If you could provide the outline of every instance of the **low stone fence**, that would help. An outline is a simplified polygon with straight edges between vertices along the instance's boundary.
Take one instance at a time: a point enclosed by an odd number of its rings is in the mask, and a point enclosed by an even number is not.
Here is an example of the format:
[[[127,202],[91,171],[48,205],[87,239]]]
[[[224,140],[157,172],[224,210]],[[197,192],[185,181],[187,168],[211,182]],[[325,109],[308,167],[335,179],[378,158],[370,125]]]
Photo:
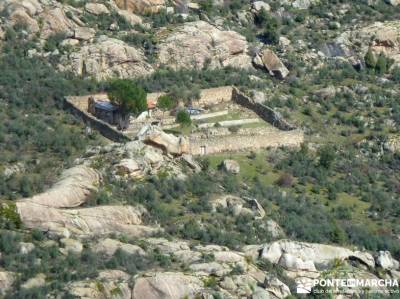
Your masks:
[[[201,90],[200,95],[200,99],[194,102],[195,105],[198,105],[202,107],[211,106],[222,103],[228,102],[232,100],[232,93],[233,87],[231,86],[224,86],[222,87],[213,88],[205,89]]]
[[[215,112],[207,113],[196,115],[192,115],[191,118],[193,120],[202,120],[216,117],[228,115],[229,113],[229,111],[227,110],[222,110],[224,111],[219,111]]]
[[[88,126],[99,131],[102,135],[111,140],[115,142],[125,142],[130,140],[124,133],[118,130],[107,123],[93,116],[87,112],[87,108],[88,96],[81,97],[64,97],[64,108],[67,109],[77,117],[83,120],[84,123]]]
[[[290,124],[285,120],[284,120],[280,114],[271,108],[261,103],[256,102],[241,92],[235,87],[233,87],[232,100],[242,106],[252,110],[261,118],[267,122],[271,124],[281,130],[288,131],[296,129],[296,126]]]
[[[214,127],[218,124],[220,126],[225,127],[229,127],[245,125],[249,124],[260,123],[264,121],[259,118],[254,118],[250,119],[246,119],[232,120],[221,121],[217,123],[207,123],[199,124],[198,127],[201,128],[210,128]]]
[[[236,134],[234,135],[239,136],[267,136],[272,134],[276,134],[278,132],[283,132],[276,128],[272,127],[267,127],[245,128],[239,127],[233,133],[230,128],[226,127],[215,127],[201,130],[197,132],[191,134],[190,138],[193,140],[212,138],[219,136],[224,136]]]
[[[200,92],[200,98],[192,102],[195,107],[202,107],[211,106],[222,103],[228,102],[232,100],[232,92],[233,86],[222,86],[222,87],[203,89]],[[165,92],[156,92],[147,94],[147,100],[157,103],[159,97],[166,94]]]
[[[194,136],[190,140],[190,150],[192,155],[204,155],[228,152],[248,151],[266,148],[275,148],[283,146],[286,147],[299,147],[304,141],[304,133],[300,130],[282,131],[276,130],[272,131],[270,130],[258,135],[254,134],[248,135],[243,135],[233,134],[222,136],[218,136],[206,138],[197,138]]]

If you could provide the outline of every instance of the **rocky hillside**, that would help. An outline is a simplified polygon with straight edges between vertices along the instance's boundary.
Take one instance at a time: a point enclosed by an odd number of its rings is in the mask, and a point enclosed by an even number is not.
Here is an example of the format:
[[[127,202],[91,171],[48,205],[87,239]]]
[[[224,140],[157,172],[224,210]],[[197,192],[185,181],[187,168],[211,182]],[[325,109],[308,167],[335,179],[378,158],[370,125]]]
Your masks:
[[[356,278],[360,279],[399,278],[399,262],[387,251],[376,252],[322,244],[301,242],[285,239],[285,232],[270,216],[256,199],[226,194],[228,190],[223,188],[225,192],[216,192],[208,204],[203,200],[198,204],[211,207],[200,206],[195,209],[189,207],[188,213],[199,210],[230,215],[235,218],[243,217],[257,225],[264,225],[263,234],[269,236],[270,242],[247,245],[238,244],[230,247],[188,239],[171,238],[171,228],[153,221],[160,206],[148,206],[152,193],[143,192],[140,185],[135,186],[127,205],[107,203],[100,196],[93,207],[78,207],[87,204],[93,205],[91,193],[96,193],[105,186],[126,182],[128,178],[140,178],[163,172],[179,178],[174,184],[184,184],[190,181],[195,172],[201,171],[201,167],[187,155],[178,160],[166,156],[159,150],[144,144],[140,141],[133,141],[124,145],[114,144],[104,147],[90,149],[82,160],[75,161],[78,165],[65,171],[55,185],[44,193],[16,201],[14,211],[12,205],[3,205],[2,212],[9,223],[33,230],[32,235],[4,231],[1,238],[2,264],[7,268],[15,268],[18,272],[1,270],[2,295],[25,297],[31,294],[57,293],[80,298],[183,298],[187,297],[260,298],[287,298],[301,286],[333,273],[340,273],[339,278]],[[190,192],[194,194],[208,192],[203,189],[196,191],[196,187],[175,187],[173,192]],[[225,161],[225,169],[236,173],[241,171]],[[70,277],[63,284],[59,284],[59,275]],[[184,231],[186,236],[194,229],[185,224]],[[377,287],[376,292],[390,292],[386,287]],[[51,254],[51,266],[46,259],[47,254]],[[113,184],[104,184],[109,179],[116,180]],[[66,268],[55,270],[66,262]],[[351,290],[357,293],[362,291],[356,287]],[[15,294],[12,290],[16,285],[19,289]],[[197,179],[191,183],[197,184],[202,181]],[[71,269],[75,265],[80,269]],[[241,230],[243,224],[236,228]],[[202,233],[213,233],[206,230]]]
[[[2,19],[2,37],[9,26],[22,26],[27,34],[36,39],[36,46],[28,52],[30,56],[56,56],[58,60],[57,67],[61,70],[67,70],[82,76],[92,76],[98,79],[105,79],[115,76],[126,78],[138,77],[148,75],[161,66],[176,68],[201,68],[205,66],[213,68],[229,66],[248,69],[252,67],[251,59],[255,59],[254,66],[259,66],[256,60],[257,54],[263,49],[265,40],[278,44],[278,49],[283,57],[289,54],[302,53],[298,59],[314,64],[330,58],[344,59],[354,64],[361,63],[368,49],[378,56],[382,53],[396,63],[398,59],[398,25],[396,21],[372,22],[362,15],[355,25],[345,22],[357,7],[367,14],[369,9],[374,11],[375,5],[383,10],[382,16],[386,17],[391,6],[380,3],[365,5],[360,3],[339,5],[338,15],[319,15],[319,5],[310,1],[288,1],[282,4],[257,2],[234,9],[218,4],[212,8],[216,11],[220,10],[221,15],[207,10],[208,6],[202,3],[153,1],[98,1],[94,3],[87,1],[42,1],[36,0],[18,1],[8,0],[1,3]],[[319,26],[323,29],[320,33],[312,32],[308,46],[301,38],[309,30]],[[280,22],[289,23],[284,30],[277,27]],[[326,35],[330,38],[324,42],[318,34]],[[264,22],[268,28],[263,32]],[[313,15],[306,15],[310,10]],[[382,19],[379,15],[374,20]],[[297,36],[296,31],[303,32]],[[299,42],[290,43],[294,39]],[[272,4],[276,10],[271,9]]]
[[[399,286],[346,287],[313,286],[314,279],[357,279],[368,281],[400,279],[399,207],[400,181],[400,2],[380,0],[329,1],[323,0],[205,1],[167,0],[2,0],[0,4],[0,239],[0,298],[254,298],[398,298]],[[154,127],[149,134],[127,143],[113,143],[89,128],[63,108],[63,96],[93,94],[108,90],[110,79],[124,78],[150,92],[163,92],[182,100],[192,100],[200,89],[232,85],[238,87],[256,103],[261,103],[273,109],[275,114],[302,129],[305,141],[301,148],[279,148],[196,157],[182,153],[188,146],[178,134],[193,130],[193,125],[165,132]]]

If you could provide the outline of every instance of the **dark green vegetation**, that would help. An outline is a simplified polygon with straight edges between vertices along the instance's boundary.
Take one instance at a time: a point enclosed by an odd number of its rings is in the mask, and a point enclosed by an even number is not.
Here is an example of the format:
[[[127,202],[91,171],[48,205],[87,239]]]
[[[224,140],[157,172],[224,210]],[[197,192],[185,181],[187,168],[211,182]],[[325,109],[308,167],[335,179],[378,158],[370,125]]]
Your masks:
[[[109,85],[108,90],[108,96],[112,102],[119,106],[119,107],[123,113],[138,115],[139,114],[147,109],[146,93],[140,86],[133,84],[128,80],[123,80],[120,79],[112,81]]]
[[[162,95],[164,96],[160,96],[157,102],[157,107],[163,111],[164,112],[171,110],[176,107],[178,101],[171,96],[167,95]]]
[[[57,72],[43,60],[39,58],[30,59],[27,55],[27,50],[33,47],[33,42],[24,41],[24,37],[16,31],[10,30],[6,33],[6,42],[0,57],[0,154],[0,173],[3,173],[4,169],[19,164],[19,170],[9,177],[5,177],[0,174],[0,199],[11,199],[31,195],[40,191],[54,181],[58,172],[83,152],[88,144],[98,142],[96,136],[86,136],[82,124],[72,116],[62,110],[63,100],[64,95],[88,93],[97,88],[96,84],[90,81],[75,78],[67,74],[62,74]]]
[[[181,110],[177,113],[176,118],[176,122],[182,125],[183,126],[189,126],[191,123],[191,119],[189,113],[185,110]]]
[[[234,85],[239,87],[254,88],[260,88],[272,83],[270,77],[262,71],[248,71],[229,67],[221,69],[211,69],[207,68],[200,70],[180,70],[176,71],[169,69],[159,69],[151,75],[147,77],[134,80],[134,82],[144,87],[147,92],[164,91],[170,92],[170,95],[174,97],[188,99],[196,99],[198,96],[199,89],[224,86],[229,85]],[[251,79],[250,75],[259,76],[264,80],[262,81],[256,81]]]
[[[107,269],[120,269],[132,275],[149,268],[164,267],[170,265],[171,261],[165,257],[156,252],[150,253],[146,257],[126,254],[123,250],[117,250],[111,258],[107,258],[100,254],[92,251],[89,244],[85,244],[83,252],[79,255],[71,253],[65,255],[60,252],[59,247],[50,241],[43,246],[43,242],[46,241],[46,237],[39,231],[34,231],[30,234],[22,234],[6,231],[0,231],[0,250],[2,253],[2,258],[0,261],[0,267],[8,271],[20,273],[15,283],[15,291],[3,298],[9,299],[24,298],[44,298],[50,295],[59,295],[65,293],[62,298],[75,298],[67,294],[67,283],[80,280],[89,279],[95,279],[99,271]],[[35,276],[40,273],[46,274],[46,286],[26,289],[20,287],[26,280]],[[28,241],[38,245],[29,254],[20,254],[18,250],[20,241]]]
[[[245,244],[252,244],[270,241],[270,235],[267,231],[265,220],[255,220],[250,216],[234,216],[229,209],[212,212],[211,200],[221,194],[220,184],[227,193],[248,195],[257,193],[255,188],[251,193],[242,190],[239,178],[225,173],[208,168],[201,173],[189,176],[186,181],[163,176],[151,177],[140,185],[115,181],[112,176],[108,177],[107,185],[113,188],[106,188],[109,195],[105,197],[102,191],[99,197],[94,199],[93,203],[110,203],[121,202],[132,205],[143,204],[149,211],[151,223],[159,223],[167,229],[168,235],[187,239],[198,240],[204,242],[225,245],[236,248]],[[266,208],[270,206],[271,202],[263,199],[262,203]],[[207,167],[206,160],[203,167]]]
[[[305,146],[299,150],[291,152],[278,150],[271,153],[265,152],[253,155],[237,154],[229,157],[238,160],[243,170],[239,176],[226,174],[220,171],[217,166],[226,156],[213,156],[202,161],[203,173],[189,176],[186,181],[161,176],[149,178],[146,182],[139,185],[117,182],[109,175],[107,186],[114,186],[106,192],[100,192],[98,197],[94,199],[93,204],[122,202],[126,204],[143,204],[150,212],[150,222],[159,223],[164,227],[168,227],[168,234],[177,237],[224,245],[237,249],[244,244],[256,244],[269,241],[271,237],[267,230],[267,219],[275,219],[284,229],[289,237],[310,242],[329,243],[360,246],[370,250],[388,250],[400,257],[400,246],[393,235],[398,229],[398,210],[394,196],[398,191],[391,178],[383,176],[383,172],[392,173],[390,166],[397,161],[391,160],[389,164],[371,165],[370,170],[366,170],[364,162],[351,154],[351,150],[338,152],[336,148],[327,145],[314,153]],[[256,198],[267,212],[268,216],[262,220],[257,220],[250,216],[233,216],[229,209],[212,212],[211,201],[224,193]],[[374,215],[384,215],[388,222]]]

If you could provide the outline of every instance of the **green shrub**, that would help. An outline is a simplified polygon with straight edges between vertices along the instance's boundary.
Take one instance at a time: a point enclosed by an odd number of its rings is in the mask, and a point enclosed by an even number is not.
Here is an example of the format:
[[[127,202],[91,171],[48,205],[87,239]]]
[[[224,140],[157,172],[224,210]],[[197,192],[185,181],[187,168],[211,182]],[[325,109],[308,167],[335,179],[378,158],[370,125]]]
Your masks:
[[[0,144],[0,164],[9,165],[21,160],[29,171],[6,178],[0,178],[0,197],[7,199],[12,199],[33,194],[41,191],[54,180],[56,169],[60,169],[62,165],[67,166],[72,160],[83,152],[88,143],[98,143],[97,139],[90,138],[84,134],[84,127],[70,114],[62,110],[64,96],[72,94],[78,95],[91,92],[98,87],[94,81],[78,79],[70,74],[59,73],[41,57],[29,58],[25,53],[35,45],[20,32],[8,29],[6,35],[7,42],[3,44],[0,57],[0,87],[1,85],[0,96],[4,101],[0,104],[0,114],[2,121],[0,127],[0,135],[3,140]],[[49,38],[48,47],[54,42],[58,43],[62,34]]]
[[[376,69],[379,75],[380,74],[385,74],[387,72],[388,68],[388,60],[385,55],[381,53],[378,58],[376,64]]]
[[[3,228],[9,229],[20,228],[22,224],[21,220],[17,211],[16,205],[12,203],[7,204],[3,203],[4,204],[0,204],[0,229],[5,229]]]
[[[294,179],[292,175],[288,173],[283,173],[278,179],[276,182],[277,185],[281,187],[291,187],[293,185],[294,181]]]
[[[62,33],[56,33],[48,37],[44,45],[43,49],[48,52],[52,52],[56,50],[61,48],[61,42],[66,38],[66,34],[61,32]]]
[[[181,110],[177,113],[176,118],[176,122],[182,125],[183,126],[190,126],[191,124],[191,119],[189,113],[185,110]]]
[[[325,168],[328,169],[331,167],[335,159],[336,155],[335,150],[332,146],[327,145],[322,147],[318,150],[319,160],[319,164]]]

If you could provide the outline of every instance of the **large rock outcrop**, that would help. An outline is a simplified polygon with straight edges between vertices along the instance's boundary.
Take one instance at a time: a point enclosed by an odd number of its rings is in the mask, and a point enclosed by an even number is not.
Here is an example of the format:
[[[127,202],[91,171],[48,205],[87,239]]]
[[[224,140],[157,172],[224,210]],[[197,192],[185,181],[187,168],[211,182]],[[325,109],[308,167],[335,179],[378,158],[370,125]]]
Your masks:
[[[69,293],[70,294],[77,298],[104,299],[104,298],[123,299],[132,299],[132,291],[129,283],[131,279],[130,275],[122,271],[118,270],[106,270],[101,272],[100,272],[97,278],[92,280],[77,281],[69,284],[67,288]]]
[[[114,0],[114,1],[119,8],[130,12],[142,14],[145,13],[155,13],[166,7],[165,4],[165,0]]]
[[[5,295],[8,290],[10,290],[16,278],[16,274],[12,272],[2,270],[1,268],[0,271],[0,296],[1,296]]]
[[[0,2],[0,12],[5,12],[6,20],[10,25],[20,24],[25,25],[29,33],[38,33],[42,39],[46,39],[57,33],[61,33],[68,37],[73,37],[75,31],[86,25],[75,15],[80,11],[70,6],[65,6],[57,2],[50,1],[46,2],[35,0],[25,0],[21,1],[11,0],[6,0]]]
[[[109,298],[114,298],[110,291],[118,285],[123,291],[117,298],[153,299],[180,298],[213,298],[209,295],[217,293],[224,298],[267,298],[282,299],[292,294],[289,287],[280,280],[279,276],[262,270],[257,267],[259,259],[263,259],[263,255],[250,253],[253,251],[262,252],[275,246],[281,250],[281,255],[279,259],[273,258],[269,259],[273,264],[278,263],[283,269],[285,275],[293,279],[299,288],[305,286],[320,276],[326,277],[374,280],[379,278],[373,274],[374,269],[366,269],[365,265],[355,263],[355,259],[361,258],[369,263],[372,258],[369,253],[352,251],[346,248],[317,244],[282,240],[265,245],[247,245],[240,251],[234,251],[219,245],[204,245],[193,243],[187,240],[156,238],[145,238],[137,240],[138,244],[130,244],[110,239],[99,240],[96,247],[96,251],[106,253],[105,258],[109,258],[118,248],[127,254],[140,255],[145,259],[148,253],[155,252],[173,260],[171,268],[177,265],[184,266],[186,272],[175,272],[163,269],[150,269],[134,277],[130,276],[123,272],[115,270],[104,271],[94,280],[88,280],[69,284],[70,293],[80,298],[101,298],[98,287],[100,282],[103,295]],[[359,294],[363,291],[357,287],[350,287],[349,290]],[[134,279],[133,287],[129,289],[125,283]],[[316,261],[319,256],[324,263],[323,268]],[[372,288],[377,291],[386,291],[384,287]],[[387,257],[388,253],[378,255]],[[339,261],[342,257],[347,259]]]
[[[205,284],[209,279],[213,280],[217,287],[219,294],[224,298],[284,298],[290,294],[289,288],[275,277],[270,277],[263,271],[257,268],[242,252],[229,250],[227,247],[215,245],[199,245],[192,244],[188,241],[178,240],[169,241],[162,238],[147,238],[142,242],[148,251],[156,251],[171,257],[181,265],[185,265],[187,269],[187,273],[165,272],[156,273],[150,272],[146,273],[137,279],[134,287],[133,298],[195,298],[199,296],[203,298],[208,298],[216,289],[212,290]],[[168,284],[172,286],[169,290]],[[265,297],[256,297],[261,295]]]
[[[275,53],[271,50],[267,48],[262,51],[255,57],[253,61],[256,66],[260,67],[264,67],[269,71],[270,75],[278,77],[280,79],[284,79],[289,73],[289,71],[283,63]]]
[[[367,252],[353,251],[347,248],[322,244],[301,242],[300,242],[285,239],[265,245],[262,251],[261,257],[273,263],[279,263],[284,254],[290,255],[303,261],[304,262],[311,262],[317,266],[325,266],[336,259],[340,260],[351,259],[356,259],[368,266],[372,268],[376,265],[373,256]]]
[[[398,6],[400,3],[400,1],[398,0],[385,0],[385,2],[393,6]]]
[[[28,228],[33,228],[59,235],[74,235],[82,237],[90,236],[103,235],[114,233],[121,233],[134,236],[148,235],[157,231],[157,229],[142,225],[142,216],[145,212],[144,208],[128,206],[101,206],[89,208],[73,209],[66,209],[48,208],[27,202],[17,202],[17,211],[24,225]]]
[[[256,199],[252,198],[241,198],[236,196],[230,195],[223,195],[225,196],[218,197],[211,201],[211,205],[214,211],[221,209],[230,211],[233,215],[237,216],[241,214],[244,215],[250,215],[258,219],[263,219],[266,213],[263,208]]]
[[[371,50],[378,56],[381,52],[386,56],[394,60],[396,64],[400,63],[400,22],[398,21],[390,22],[376,23],[367,27],[363,28],[361,34],[371,35],[373,38],[372,42],[370,45]]]
[[[144,142],[155,146],[161,148],[165,152],[169,154],[176,155],[188,154],[190,150],[189,147],[189,143],[187,139],[182,136],[178,137],[171,134],[168,134],[162,131],[159,127],[148,125],[144,126],[138,134],[138,138]]]
[[[48,191],[33,197],[17,201],[16,204],[16,210],[21,220],[25,227],[33,229],[33,228],[59,235],[63,235],[67,237],[71,234],[83,237],[116,233],[123,233],[128,235],[137,236],[148,235],[158,230],[154,228],[142,225],[142,216],[147,212],[143,207],[121,206],[100,206],[88,208],[67,209],[69,208],[76,207],[84,203],[92,192],[96,190],[100,181],[100,176],[95,170],[86,166],[80,165],[65,171],[58,182]]]
[[[364,27],[355,27],[354,29],[346,31],[341,34],[330,44],[339,50],[333,52],[340,52],[340,55],[333,55],[347,58],[351,63],[361,58],[363,58],[369,49],[377,56],[382,53],[387,57],[394,60],[393,66],[400,65],[400,21],[387,21],[385,22],[376,22]],[[327,56],[331,56],[327,52],[323,50]]]
[[[94,15],[96,15],[109,14],[110,12],[109,10],[104,4],[100,3],[86,3],[85,8],[86,11]]]
[[[36,0],[26,0],[22,1],[12,0],[4,0],[0,2],[0,12],[5,12],[6,16],[7,14],[11,25],[14,25],[18,23],[25,25],[29,32],[35,33],[39,31],[39,23],[35,20],[35,16],[43,11],[41,4]]]
[[[92,192],[96,191],[100,183],[100,174],[92,168],[80,165],[69,169],[63,172],[59,180],[52,188],[45,192],[29,198],[21,200],[21,203],[25,202],[29,204],[57,208],[75,207],[79,206],[85,202],[87,198]]]
[[[286,275],[294,280],[298,288],[311,288],[314,280],[322,275],[331,271],[336,271],[333,269],[343,267],[347,270],[340,272],[340,278],[377,279],[377,277],[364,269],[375,269],[375,261],[373,257],[370,253],[363,251],[354,251],[343,247],[313,243],[300,242],[283,239],[263,246],[261,250],[260,258],[279,265],[283,268]],[[360,292],[360,290],[355,289],[354,292]]]
[[[159,35],[169,34],[162,40],[159,46],[159,51],[158,62],[162,65],[167,65],[175,69],[184,68],[201,68],[208,63],[213,68],[228,66],[232,66],[240,68],[251,68],[251,58],[247,53],[248,49],[248,45],[245,37],[233,31],[224,31],[217,28],[204,21],[198,21],[185,24],[175,28],[171,33],[160,31]]]
[[[227,159],[222,162],[222,167],[226,172],[234,174],[239,174],[240,170],[240,166],[238,162],[234,160]]]
[[[53,9],[44,11],[44,13],[40,15],[43,23],[41,30],[40,30],[42,38],[47,38],[53,34],[58,33],[64,33],[66,36],[71,37],[73,36],[75,31],[79,26],[73,21],[67,17],[66,13],[67,13],[65,9],[61,7],[58,7]]]
[[[386,251],[380,251],[376,257],[376,261],[377,265],[383,269],[388,270],[398,270],[400,266],[399,261],[395,260],[392,256],[390,252]]]
[[[160,299],[193,298],[201,289],[203,285],[202,281],[194,276],[186,275],[182,273],[166,272],[158,272],[150,276],[137,279],[132,294],[134,299]]]
[[[152,66],[146,62],[146,58],[141,50],[128,45],[124,42],[120,40],[101,36],[95,43],[83,46],[78,52],[73,52],[63,57],[60,67],[61,70],[69,70],[80,76],[91,76],[99,80],[115,77],[124,78],[129,78],[143,76],[150,74],[153,70]]]
[[[103,253],[107,255],[108,256],[113,256],[114,254],[117,250],[121,250],[127,254],[131,254],[144,256],[146,255],[145,251],[141,248],[139,246],[127,243],[124,243],[120,241],[109,238],[105,238],[107,239],[102,239],[98,241],[94,249],[95,252],[99,253]]]

